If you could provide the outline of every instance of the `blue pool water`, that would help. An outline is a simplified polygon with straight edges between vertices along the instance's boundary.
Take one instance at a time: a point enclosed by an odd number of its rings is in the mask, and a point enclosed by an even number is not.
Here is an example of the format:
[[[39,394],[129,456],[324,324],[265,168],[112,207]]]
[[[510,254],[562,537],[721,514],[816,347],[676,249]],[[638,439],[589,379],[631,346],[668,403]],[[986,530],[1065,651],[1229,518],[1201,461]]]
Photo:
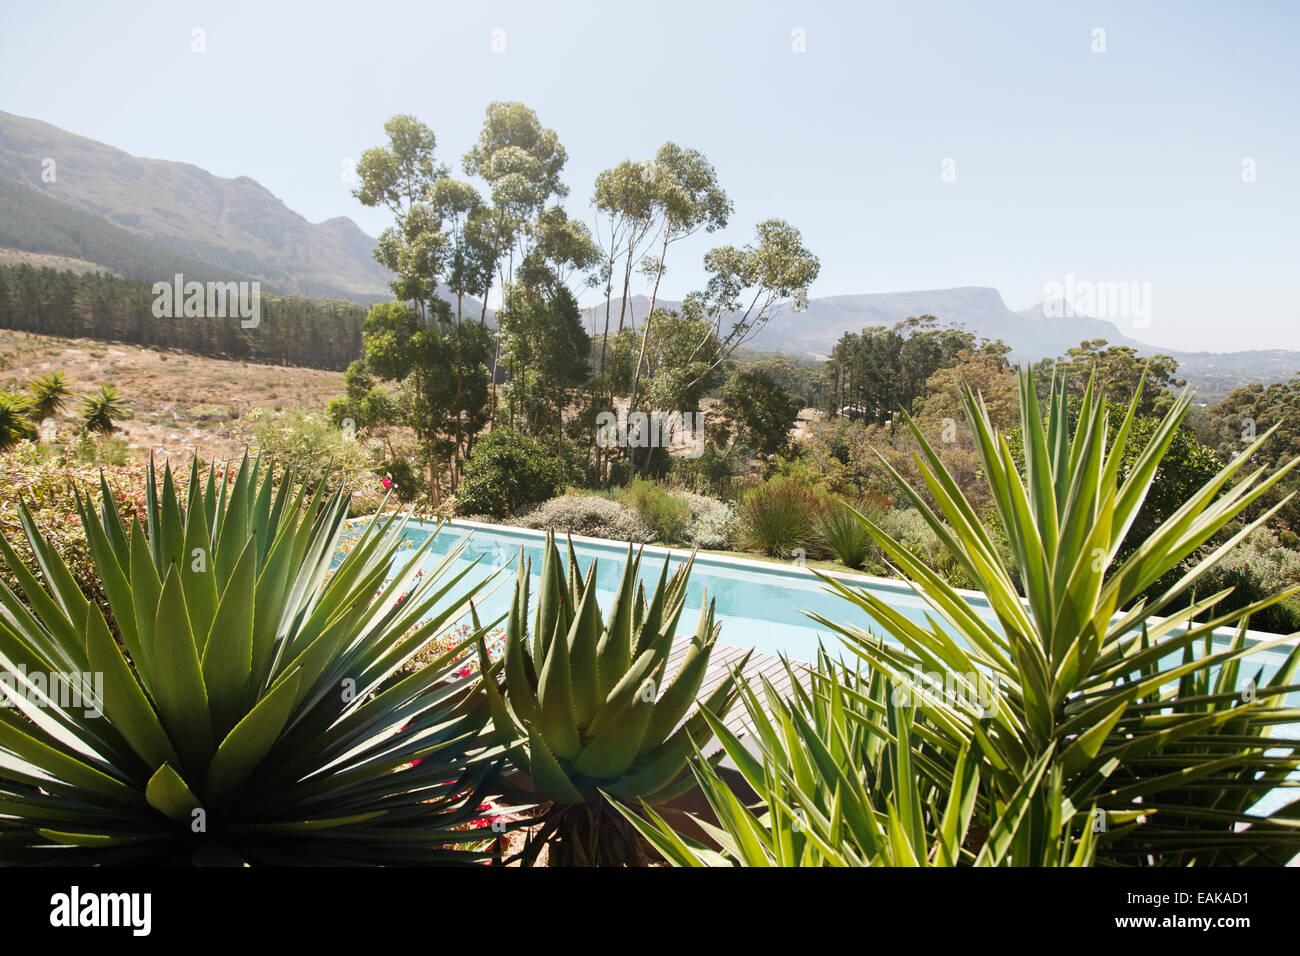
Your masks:
[[[678,631],[693,631],[703,601],[713,599],[722,643],[805,661],[814,660],[820,643],[838,657],[843,646],[839,636],[808,616],[809,611],[844,624],[855,625],[878,635],[885,632],[866,611],[829,591],[827,585],[808,570],[793,565],[733,560],[702,554],[697,557],[688,585],[688,597]],[[533,566],[530,592],[535,598],[545,539],[537,533],[497,526],[445,524],[440,532],[431,524],[408,524],[404,537],[412,547],[419,547],[437,530],[435,540],[422,557],[422,566],[433,568],[464,540],[468,545],[453,565],[457,571],[478,559],[469,580],[485,578],[500,567],[508,569],[495,579],[501,585],[487,598],[477,602],[481,620],[486,621],[505,613],[512,598],[515,572],[520,555]],[[573,545],[584,577],[593,559],[597,564],[596,581],[601,608],[609,609],[627,554],[627,545],[584,538]],[[861,576],[843,576],[855,586],[864,587],[911,620],[926,627],[926,613],[939,616],[904,582]],[[655,586],[666,559],[670,574],[688,558],[687,552],[646,547],[639,574],[649,594]],[[1250,674],[1263,665],[1265,681],[1274,674],[1286,655],[1276,649],[1251,656],[1247,662]],[[996,618],[982,596],[970,594],[970,606],[996,626]]]
[[[834,656],[855,660],[837,635],[808,616],[807,611],[887,637],[883,629],[864,610],[828,590],[827,585],[809,571],[792,565],[734,561],[702,554],[696,560],[688,586],[688,596],[678,632],[692,632],[704,600],[714,600],[716,620],[721,623],[720,642],[804,661],[813,661],[821,644]],[[545,539],[536,533],[501,527],[455,523],[445,524],[440,531],[432,524],[409,524],[403,536],[411,548],[421,547],[433,533],[436,538],[421,558],[421,566],[431,570],[464,540],[467,546],[451,567],[452,574],[479,560],[464,583],[485,579],[499,569],[507,569],[495,578],[496,590],[476,602],[483,623],[505,614],[512,599],[519,552],[532,566],[531,596],[535,602]],[[608,611],[627,556],[627,545],[582,538],[573,545],[584,578],[593,560],[597,562],[596,580],[600,607]],[[860,576],[844,576],[857,586],[866,588],[909,619],[925,626],[929,605],[903,582]],[[639,574],[649,594],[655,586],[666,559],[670,574],[689,557],[685,552],[646,547]],[[1284,649],[1277,648],[1250,656],[1242,664],[1243,681],[1262,667],[1261,684],[1272,677],[1285,659]],[[1262,800],[1251,812],[1268,812],[1289,802],[1294,792],[1277,788]],[[996,619],[984,598],[972,593],[968,599],[973,608],[996,626]],[[1274,728],[1274,737],[1300,737],[1298,724]],[[398,552],[394,567],[405,566],[412,552]],[[1292,693],[1286,700],[1291,707],[1300,707],[1300,694]],[[1233,635],[1224,631],[1215,644],[1226,645]],[[1179,655],[1163,662],[1167,665],[1177,663]]]

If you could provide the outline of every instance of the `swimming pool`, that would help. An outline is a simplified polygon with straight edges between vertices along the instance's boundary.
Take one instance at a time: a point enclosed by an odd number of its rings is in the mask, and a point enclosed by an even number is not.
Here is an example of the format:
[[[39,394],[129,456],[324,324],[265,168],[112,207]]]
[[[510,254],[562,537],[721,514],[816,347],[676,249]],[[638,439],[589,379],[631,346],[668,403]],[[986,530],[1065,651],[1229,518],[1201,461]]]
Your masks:
[[[828,590],[827,585],[809,569],[794,565],[703,554],[697,556],[688,585],[688,595],[680,626],[691,631],[705,599],[715,600],[716,621],[722,625],[719,642],[808,662],[814,661],[820,644],[833,655],[854,659],[837,634],[818,624],[805,613],[811,611],[843,624],[854,625],[888,639],[888,635],[866,611]],[[532,563],[531,595],[535,602],[545,541],[544,532],[455,520],[442,525],[411,522],[402,533],[407,547],[420,548],[432,534],[436,536],[420,559],[423,569],[436,566],[463,541],[468,545],[447,571],[455,574],[478,560],[465,583],[486,579],[499,569],[508,569],[496,577],[492,593],[475,602],[484,623],[506,613],[513,595],[516,564],[522,547],[524,560]],[[597,561],[596,583],[601,610],[610,608],[627,554],[627,544],[576,536],[571,540],[584,577],[592,561]],[[853,574],[835,574],[839,579],[867,589],[912,621],[926,626],[926,611],[940,618],[905,582]],[[656,585],[666,559],[670,573],[689,558],[689,552],[646,545],[639,576],[649,593]],[[1252,655],[1241,670],[1252,675],[1262,667],[1261,683],[1272,678],[1285,659],[1285,648],[1275,648]],[[1291,792],[1280,787],[1267,794],[1250,812],[1269,813],[1291,800]],[[996,618],[982,594],[961,591],[976,612],[996,626]],[[1274,729],[1274,737],[1300,737],[1300,725],[1288,724]],[[1235,634],[1223,628],[1216,635],[1216,644],[1225,647]],[[1275,640],[1276,635],[1248,631],[1248,640]],[[1287,705],[1300,708],[1300,692],[1287,695]],[[393,564],[403,568],[410,558],[399,551]],[[352,526],[358,534],[366,521],[357,521]],[[1174,654],[1163,664],[1174,664],[1181,655]],[[566,545],[557,538],[562,554]]]
[[[682,626],[691,630],[705,599],[713,600],[722,643],[811,662],[822,644],[837,657],[843,648],[841,637],[810,618],[806,611],[889,638],[869,613],[834,593],[811,570],[796,565],[699,554],[692,571]],[[514,571],[522,547],[525,561],[532,560],[532,594],[535,598],[545,542],[544,532],[455,520],[438,529],[433,523],[409,523],[403,537],[417,549],[436,531],[436,537],[420,561],[427,569],[437,564],[464,539],[468,545],[452,566],[457,571],[479,559],[469,580],[486,578],[498,568],[510,569],[495,580],[500,585],[485,599],[476,602],[484,622],[506,613],[513,593]],[[592,561],[597,561],[596,583],[600,606],[609,609],[627,554],[627,544],[576,536],[572,539],[581,572],[585,575]],[[902,581],[852,574],[834,574],[836,578],[868,590],[915,623],[926,625],[926,612],[938,617],[923,598]],[[689,558],[689,552],[646,545],[639,575],[649,594],[655,586],[666,559],[670,573]],[[1251,671],[1262,665],[1266,681],[1285,660],[1282,650],[1274,649],[1253,655]],[[996,618],[982,594],[961,591],[975,611],[996,626]],[[1250,639],[1270,639],[1277,636],[1250,631]],[[1226,645],[1234,634],[1225,630],[1220,640]],[[565,542],[556,536],[563,554]]]

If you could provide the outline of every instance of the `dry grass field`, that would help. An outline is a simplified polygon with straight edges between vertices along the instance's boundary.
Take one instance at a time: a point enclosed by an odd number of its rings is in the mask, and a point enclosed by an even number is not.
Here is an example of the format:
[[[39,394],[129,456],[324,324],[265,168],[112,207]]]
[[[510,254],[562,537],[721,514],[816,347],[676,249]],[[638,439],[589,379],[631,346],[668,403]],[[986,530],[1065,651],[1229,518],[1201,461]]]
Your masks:
[[[344,393],[342,372],[254,364],[82,339],[63,339],[0,329],[0,388],[23,384],[46,371],[63,370],[77,396],[99,390],[100,385],[114,384],[134,416],[118,433],[134,456],[146,460],[151,452],[160,457],[186,458],[193,452],[205,460],[228,457],[246,445],[246,430],[240,421],[255,408],[278,410],[296,407],[323,414],[330,400]],[[60,432],[76,427],[77,401],[71,402],[59,421]]]

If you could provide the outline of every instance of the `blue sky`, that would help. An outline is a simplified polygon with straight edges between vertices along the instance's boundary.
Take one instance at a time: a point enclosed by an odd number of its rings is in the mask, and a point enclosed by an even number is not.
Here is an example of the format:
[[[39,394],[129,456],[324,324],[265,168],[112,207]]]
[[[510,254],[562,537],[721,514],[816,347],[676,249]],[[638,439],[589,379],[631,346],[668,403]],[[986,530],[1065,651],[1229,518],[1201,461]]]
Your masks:
[[[957,3],[661,2],[601,9],[589,2],[223,3],[28,3],[7,5],[0,41],[0,109],[37,118],[140,155],[190,162],[223,176],[251,175],[312,222],[347,214],[373,235],[387,224],[383,214],[360,206],[341,177],[342,163],[382,140],[382,123],[395,112],[413,113],[437,132],[441,159],[458,165],[492,99],[523,100],[568,148],[569,213],[590,219],[591,186],[597,172],[626,158],[648,158],[665,139],[699,149],[711,158],[737,209],[726,233],[682,243],[670,261],[664,291],[676,298],[702,283],[700,259],[711,243],[746,241],[757,221],[776,216],[793,222],[823,262],[812,296],[976,285],[997,287],[1015,310],[1039,301],[1048,282],[1150,282],[1151,323],[1124,331],[1153,344],[1182,349],[1300,348],[1300,130],[1300,3]],[[206,53],[191,52],[193,29],[206,30]],[[956,182],[943,182],[943,161],[955,159]],[[494,29],[504,30],[505,53],[491,51]],[[1255,162],[1256,182],[1242,182],[1245,159]],[[792,50],[794,30],[804,30],[806,53]],[[1092,52],[1096,28],[1105,30],[1105,52]]]

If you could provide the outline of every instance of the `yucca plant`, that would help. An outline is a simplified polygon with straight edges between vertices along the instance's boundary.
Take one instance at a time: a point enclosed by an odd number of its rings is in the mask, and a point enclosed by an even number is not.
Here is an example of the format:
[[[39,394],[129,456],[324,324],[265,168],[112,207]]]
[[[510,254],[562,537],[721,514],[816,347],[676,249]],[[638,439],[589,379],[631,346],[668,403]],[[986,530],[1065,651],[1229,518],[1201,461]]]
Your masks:
[[[825,577],[827,585],[869,613],[887,632],[889,642],[856,627],[818,617],[870,663],[906,686],[914,670],[942,673],[961,692],[981,678],[997,684],[997,705],[989,715],[969,706],[969,693],[930,696],[925,715],[953,753],[966,746],[981,756],[995,800],[1008,801],[1043,767],[1062,776],[1062,814],[1045,798],[1032,809],[1040,849],[1059,839],[1055,826],[1089,827],[1083,808],[1095,804],[1105,813],[1098,857],[1113,861],[1234,864],[1283,862],[1300,848],[1297,803],[1266,816],[1246,812],[1268,791],[1286,785],[1300,767],[1296,740],[1269,735],[1275,726],[1300,720],[1300,712],[1285,705],[1300,653],[1287,639],[1248,641],[1245,632],[1249,614],[1294,593],[1295,588],[1224,614],[1214,609],[1229,591],[1195,597],[1179,619],[1155,617],[1181,595],[1191,592],[1214,563],[1282,506],[1267,508],[1152,600],[1146,592],[1267,493],[1295,462],[1270,475],[1248,465],[1268,434],[1263,435],[1155,529],[1126,559],[1117,556],[1191,399],[1179,397],[1132,466],[1120,468],[1142,389],[1113,433],[1092,382],[1078,401],[1076,425],[1062,385],[1054,383],[1044,417],[1030,372],[1020,378],[1024,462],[1017,462],[976,395],[965,395],[966,414],[1001,528],[1026,591],[1022,597],[988,527],[972,508],[919,428],[908,420],[921,450],[916,462],[939,513],[895,471],[893,475],[954,558],[986,596],[997,623],[988,622],[935,572],[866,517],[860,518],[900,573],[915,585],[934,610],[926,626],[915,623],[871,593]],[[1250,656],[1275,648],[1287,650],[1283,665],[1267,682],[1239,683],[1239,669]],[[1238,626],[1236,641],[1220,647],[1209,642],[1214,628]]]
[[[761,697],[747,681],[741,687],[754,747],[747,747],[721,723],[705,715],[747,784],[760,799],[750,807],[708,762],[696,761],[691,767],[718,821],[694,820],[715,845],[709,847],[682,834],[649,807],[623,813],[668,862],[678,866],[996,866],[1019,862],[1076,866],[1091,864],[1096,845],[1092,829],[1084,829],[1076,839],[1066,835],[1035,861],[1026,858],[1032,842],[1031,809],[1040,791],[1051,805],[1061,806],[1061,773],[1043,757],[1007,803],[992,806],[980,792],[980,758],[970,745],[960,748],[949,766],[934,760],[938,739],[921,714],[895,695],[896,688],[877,671],[864,674],[838,666],[822,652],[816,667],[786,664],[793,695],[783,699],[764,676]]]
[[[694,749],[692,735],[703,745],[708,725],[701,711],[689,716],[718,636],[711,601],[703,605],[691,643],[674,678],[667,680],[665,668],[684,606],[693,556],[669,578],[666,558],[654,593],[648,600],[638,578],[641,556],[630,547],[613,605],[603,622],[596,596],[596,560],[583,580],[570,542],[567,574],[552,535],[547,536],[530,636],[528,625],[530,565],[520,557],[515,595],[507,617],[504,655],[495,665],[489,661],[483,640],[479,644],[482,672],[499,743],[507,747],[514,767],[527,778],[529,796],[551,804],[522,859],[531,864],[546,846],[549,865],[611,865],[644,863],[648,859],[636,832],[611,805],[611,801],[666,802],[694,785],[686,765]],[[715,714],[724,715],[735,696],[734,678],[721,680],[703,705]]]
[[[25,507],[19,513],[35,567],[27,568],[1,536],[0,551],[26,598],[0,585],[0,663],[7,672],[0,718],[0,859],[25,864],[194,863],[301,864],[471,862],[480,854],[452,848],[488,835],[468,828],[493,771],[485,708],[448,677],[445,662],[472,641],[381,692],[376,690],[426,643],[451,625],[478,588],[464,584],[468,569],[450,573],[456,550],[423,576],[418,573],[432,535],[421,549],[397,551],[405,519],[375,517],[335,569],[330,567],[347,513],[348,496],[296,482],[292,467],[277,478],[245,457],[235,477],[192,467],[187,495],[179,495],[169,467],[163,470],[161,490],[150,462],[144,520],[123,521],[102,478],[100,507],[78,495],[80,518],[109,607],[88,601]],[[54,693],[55,675],[88,675],[85,698]]]

